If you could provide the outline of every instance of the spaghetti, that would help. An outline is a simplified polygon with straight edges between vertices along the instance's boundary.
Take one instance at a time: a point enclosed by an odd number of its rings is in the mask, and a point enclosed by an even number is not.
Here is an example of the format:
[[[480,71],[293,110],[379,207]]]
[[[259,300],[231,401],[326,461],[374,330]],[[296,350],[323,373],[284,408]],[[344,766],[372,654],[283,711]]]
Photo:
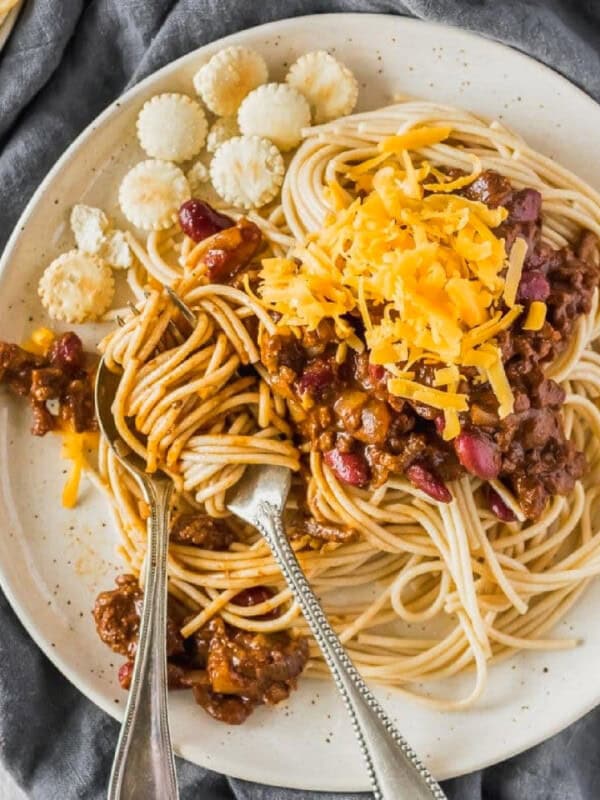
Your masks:
[[[568,496],[556,491],[539,515],[527,519],[515,493],[497,478],[490,483],[508,515],[503,522],[484,501],[484,479],[464,471],[448,484],[452,502],[439,502],[410,479],[391,470],[377,487],[344,481],[318,448],[298,440],[294,403],[281,394],[261,355],[261,338],[278,335],[278,320],[248,273],[229,285],[209,281],[206,261],[214,240],[195,243],[175,229],[150,235],[145,248],[130,234],[130,244],[140,263],[129,275],[137,306],[101,345],[109,367],[124,372],[113,411],[121,437],[148,462],[148,470],[165,469],[176,484],[176,508],[197,509],[228,522],[236,538],[226,551],[172,543],[169,558],[169,591],[191,614],[181,633],[189,637],[217,615],[233,627],[249,632],[308,631],[267,547],[258,534],[226,515],[225,496],[249,464],[279,464],[295,473],[289,507],[336,529],[359,533],[344,540],[317,543],[309,531],[292,538],[298,557],[347,649],[366,679],[392,686],[440,709],[462,708],[474,702],[484,690],[488,665],[520,650],[572,648],[577,642],[547,636],[600,570],[600,409],[600,358],[593,345],[600,332],[597,291],[593,293],[590,311],[577,319],[567,346],[544,369],[565,391],[561,420],[566,438],[586,456],[587,468]],[[427,168],[438,181],[467,186],[486,170],[501,174],[518,190],[531,187],[543,195],[541,239],[553,248],[574,246],[582,230],[600,235],[600,196],[581,180],[531,148],[511,130],[455,109],[426,102],[408,102],[309,129],[286,174],[280,207],[248,219],[260,228],[268,247],[261,257],[284,258],[291,252],[301,262],[333,214],[369,191],[375,173],[386,166],[389,137],[411,158],[411,168]],[[102,441],[99,470],[102,484],[108,490],[121,539],[120,551],[130,571],[139,576],[145,552],[147,510],[136,485]],[[473,689],[462,698],[417,693],[414,684],[447,678],[474,669]],[[249,607],[235,603],[240,591],[266,585],[273,588],[272,595]],[[163,289],[171,285],[197,316],[196,326],[189,326]],[[342,365],[356,344],[350,336],[337,342],[336,360]],[[324,675],[327,670],[312,647],[311,672]],[[439,141],[421,131],[448,131]],[[414,625],[427,630],[427,638],[414,635]]]

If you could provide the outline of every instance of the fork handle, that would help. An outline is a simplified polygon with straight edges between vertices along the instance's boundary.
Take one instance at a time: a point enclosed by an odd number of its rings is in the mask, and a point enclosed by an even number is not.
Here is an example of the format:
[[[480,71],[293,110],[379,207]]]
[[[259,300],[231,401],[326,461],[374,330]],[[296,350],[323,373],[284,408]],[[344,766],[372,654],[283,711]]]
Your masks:
[[[170,480],[149,481],[137,476],[151,510],[145,566],[145,578],[143,608],[133,675],[123,722],[111,773],[107,800],[176,800],[179,796],[168,719],[167,692],[166,632],[167,614],[167,570],[169,501],[173,485]]]
[[[258,526],[271,548],[275,558],[307,621],[328,665],[351,718],[354,731],[367,766],[375,800],[446,800],[445,794],[415,752],[397,730],[360,675],[327,619],[303,572],[285,533],[280,511],[267,500],[259,505]]]

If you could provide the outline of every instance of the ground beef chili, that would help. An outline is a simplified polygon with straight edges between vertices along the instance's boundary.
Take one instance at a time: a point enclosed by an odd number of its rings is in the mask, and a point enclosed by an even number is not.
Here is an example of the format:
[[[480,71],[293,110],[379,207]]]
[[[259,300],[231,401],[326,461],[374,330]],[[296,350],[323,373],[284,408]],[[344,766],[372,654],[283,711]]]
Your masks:
[[[39,437],[57,428],[70,428],[79,433],[97,430],[94,406],[92,377],[93,369],[88,365],[89,359],[84,352],[81,340],[74,332],[67,332],[56,338],[44,356],[35,355],[12,343],[0,342],[0,383],[4,383],[14,395],[28,399],[32,409],[33,417],[31,432]],[[48,406],[48,401],[55,401],[58,409],[53,412]]]
[[[192,618],[170,597],[168,609],[166,645],[169,687],[173,689],[192,689],[196,701],[213,717],[228,724],[241,724],[258,705],[278,703],[289,696],[308,659],[308,642],[303,636],[295,638],[287,633],[263,634],[238,630],[217,617],[185,640],[180,633],[181,628]],[[130,686],[138,638],[143,594],[134,575],[121,575],[116,580],[116,588],[99,594],[92,612],[99,636],[113,651],[128,658],[118,669],[119,684],[126,690]],[[226,549],[233,539],[222,522],[198,513],[177,515],[171,527],[171,540],[205,549]],[[275,596],[268,586],[257,586],[239,592],[231,601],[242,608],[263,603]],[[273,619],[277,612],[270,612],[259,616],[261,620]]]
[[[175,517],[170,530],[170,541],[177,544],[192,545],[208,550],[227,550],[234,539],[233,534],[227,525],[222,520],[213,518],[205,514],[197,513],[182,513]]]
[[[325,543],[345,544],[354,542],[359,539],[359,532],[349,526],[334,525],[330,523],[325,524],[316,520],[312,515],[294,510],[286,511],[284,521],[287,534],[290,539],[304,539],[310,545],[318,549]]]
[[[443,425],[440,412],[428,406],[395,397],[388,392],[386,369],[370,363],[367,351],[360,354],[350,350],[339,363],[337,338],[331,321],[323,320],[315,331],[302,333],[300,338],[283,328],[273,335],[265,335],[261,343],[261,357],[276,390],[290,401],[300,448],[318,450],[339,479],[355,487],[378,486],[392,473],[402,473],[417,487],[438,501],[447,502],[452,498],[445,484],[467,471],[486,481],[497,477],[515,493],[527,518],[538,518],[552,495],[569,493],[585,470],[584,456],[566,439],[560,411],[565,398],[562,389],[543,374],[543,367],[564,350],[580,315],[590,312],[593,292],[600,282],[598,243],[595,235],[585,232],[577,248],[554,249],[541,240],[541,195],[535,189],[514,189],[505,177],[488,170],[460,193],[491,207],[505,206],[509,216],[495,232],[505,239],[507,253],[518,236],[526,240],[528,247],[516,300],[524,306],[524,315],[498,337],[506,372],[515,398],[514,413],[502,420],[498,418],[498,403],[488,384],[478,385],[472,380],[475,374],[467,371],[460,389],[470,395],[470,411],[461,415],[461,433],[453,443],[445,443],[440,435]],[[529,306],[535,299],[547,303],[547,319],[541,331],[526,331],[520,326]],[[496,493],[484,492],[489,508],[500,518],[508,521],[512,514]],[[416,365],[416,380],[430,385],[436,365]],[[349,317],[358,337],[363,335],[360,322]]]

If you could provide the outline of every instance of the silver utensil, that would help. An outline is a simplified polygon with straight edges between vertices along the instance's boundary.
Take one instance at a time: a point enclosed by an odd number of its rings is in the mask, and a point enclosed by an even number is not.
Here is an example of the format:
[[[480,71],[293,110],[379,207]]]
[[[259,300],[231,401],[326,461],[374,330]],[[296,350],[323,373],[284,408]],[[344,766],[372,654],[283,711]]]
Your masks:
[[[397,730],[360,675],[326,617],[306,578],[284,531],[282,517],[290,486],[291,474],[288,468],[273,466],[252,466],[247,468],[241,480],[227,495],[226,504],[230,511],[259,530],[269,545],[285,579],[304,615],[329,667],[352,721],[353,728],[367,766],[375,800],[445,800],[445,794],[415,752]]]
[[[132,680],[109,783],[108,800],[175,800],[179,797],[168,715],[167,693],[166,625],[167,621],[167,570],[169,502],[173,486],[172,482],[162,471],[148,475],[142,459],[129,448],[119,435],[111,411],[121,376],[109,371],[102,358],[97,372],[95,388],[96,411],[101,430],[120,462],[136,479],[151,510],[145,569],[143,608]]]

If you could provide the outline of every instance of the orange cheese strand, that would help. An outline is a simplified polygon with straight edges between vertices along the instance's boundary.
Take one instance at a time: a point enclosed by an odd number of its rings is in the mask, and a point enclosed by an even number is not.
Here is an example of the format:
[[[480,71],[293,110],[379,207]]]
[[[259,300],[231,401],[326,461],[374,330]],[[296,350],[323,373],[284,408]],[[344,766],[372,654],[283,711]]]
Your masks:
[[[54,332],[47,328],[43,327],[39,327],[32,332],[29,338],[22,344],[22,348],[28,352],[38,355],[43,356],[47,353],[55,339],[56,338]]]
[[[87,466],[86,451],[92,449],[97,449],[99,441],[99,433],[91,432],[78,433],[66,430],[63,434],[63,441],[61,453],[61,457],[72,461],[71,470],[63,488],[62,499],[62,505],[66,508],[74,508],[77,502],[82,471]]]
[[[504,300],[508,307],[514,307],[518,288],[521,278],[524,261],[527,254],[528,246],[527,241],[521,237],[517,237],[511,249],[503,294]]]
[[[471,183],[481,174],[482,168],[480,160],[477,156],[472,156],[472,169],[471,173],[457,178],[453,180],[446,180],[436,183],[426,184],[425,188],[429,191],[434,192],[452,192],[465,187]]]
[[[538,301],[533,301],[530,306],[525,322],[523,324],[523,330],[529,330],[534,331],[541,330],[545,322],[547,310],[546,302]]]
[[[401,134],[390,136],[379,143],[378,148],[381,153],[398,153],[404,150],[414,150],[439,143],[447,139],[451,132],[452,127],[418,127]]]
[[[467,395],[443,391],[426,386],[418,382],[407,380],[403,378],[390,378],[388,381],[388,388],[391,393],[403,398],[415,400],[435,408],[459,411],[468,411]]]

